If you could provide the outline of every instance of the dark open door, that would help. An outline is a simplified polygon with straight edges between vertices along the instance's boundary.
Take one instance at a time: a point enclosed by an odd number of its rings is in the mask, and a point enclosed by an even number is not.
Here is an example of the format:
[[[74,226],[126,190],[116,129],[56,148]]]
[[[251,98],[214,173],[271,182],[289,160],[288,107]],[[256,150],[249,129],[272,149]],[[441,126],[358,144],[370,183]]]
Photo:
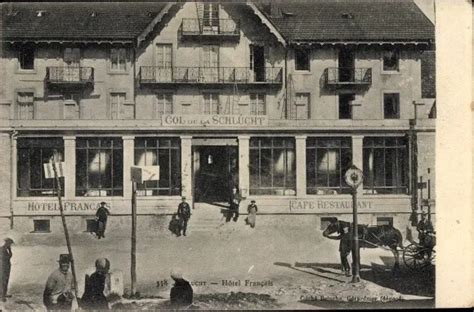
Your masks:
[[[250,66],[252,69],[254,74],[254,78],[256,82],[261,82],[265,81],[265,59],[264,46],[252,45],[250,45],[250,49],[251,51],[250,55],[251,59],[250,62]]]
[[[342,82],[352,82],[354,78],[354,68],[355,64],[354,57],[354,51],[348,48],[342,48],[339,52],[339,56],[338,60],[339,64],[339,81]]]

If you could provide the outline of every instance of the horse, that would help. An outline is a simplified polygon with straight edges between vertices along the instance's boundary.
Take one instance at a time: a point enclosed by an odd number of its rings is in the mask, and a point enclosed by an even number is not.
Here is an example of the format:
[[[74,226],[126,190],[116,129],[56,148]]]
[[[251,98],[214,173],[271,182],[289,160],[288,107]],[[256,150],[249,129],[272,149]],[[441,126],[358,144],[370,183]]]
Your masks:
[[[401,232],[391,225],[380,225],[376,226],[358,225],[358,229],[359,247],[370,248],[376,248],[382,246],[388,246],[394,255],[395,259],[395,263],[392,272],[395,273],[399,271],[399,252],[398,247],[403,248],[402,242],[403,240]],[[340,240],[339,248],[342,270],[346,276],[350,276],[350,266],[347,257],[352,250],[353,238],[353,230],[352,223],[339,220],[334,217],[329,220],[329,224],[323,232],[323,236],[330,239]],[[334,233],[338,233],[338,236],[330,236]]]

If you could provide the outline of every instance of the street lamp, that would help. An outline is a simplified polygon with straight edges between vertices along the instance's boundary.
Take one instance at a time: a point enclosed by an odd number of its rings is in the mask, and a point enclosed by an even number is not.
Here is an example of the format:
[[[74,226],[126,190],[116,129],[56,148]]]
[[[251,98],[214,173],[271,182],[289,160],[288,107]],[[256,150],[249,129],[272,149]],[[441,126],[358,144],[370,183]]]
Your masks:
[[[357,207],[357,190],[358,186],[362,184],[363,178],[363,174],[361,170],[354,165],[352,165],[346,172],[344,177],[347,184],[351,187],[351,192],[353,205],[353,233],[352,256],[353,260],[352,273],[353,276],[352,281],[354,283],[360,282],[360,260],[359,245],[358,230]]]

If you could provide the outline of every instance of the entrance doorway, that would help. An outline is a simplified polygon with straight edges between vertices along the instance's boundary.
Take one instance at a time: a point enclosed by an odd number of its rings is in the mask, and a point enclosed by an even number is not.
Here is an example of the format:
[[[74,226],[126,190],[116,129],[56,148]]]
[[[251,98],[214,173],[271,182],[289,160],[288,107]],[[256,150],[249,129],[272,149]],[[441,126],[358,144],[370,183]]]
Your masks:
[[[227,202],[231,191],[232,187],[238,185],[238,151],[237,146],[194,146],[193,149],[194,194],[195,202]]]

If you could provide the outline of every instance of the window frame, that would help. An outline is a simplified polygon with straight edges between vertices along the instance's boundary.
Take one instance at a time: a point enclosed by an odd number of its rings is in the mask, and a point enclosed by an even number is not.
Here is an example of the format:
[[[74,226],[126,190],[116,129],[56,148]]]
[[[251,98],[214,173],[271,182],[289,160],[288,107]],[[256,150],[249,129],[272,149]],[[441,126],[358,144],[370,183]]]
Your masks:
[[[134,165],[138,166],[137,157],[141,156],[140,150],[141,151],[154,153],[156,160],[156,164],[144,164],[147,165],[160,165],[159,157],[160,157],[160,151],[167,151],[168,161],[168,173],[167,171],[169,185],[165,187],[160,185],[160,182],[164,180],[161,177],[164,172],[161,166],[160,167],[160,180],[145,182],[141,184],[137,184],[137,195],[145,197],[156,196],[180,196],[182,187],[181,174],[181,143],[179,137],[144,137],[135,137],[134,150]],[[155,146],[147,146],[155,139]],[[160,191],[165,191],[168,190],[168,194],[160,194]],[[178,170],[173,166],[173,162],[177,164]],[[173,150],[175,153],[176,159],[173,158]],[[156,186],[147,186],[150,184],[156,184]],[[151,195],[148,195],[148,191],[151,191]],[[139,145],[143,143],[143,146]]]
[[[379,222],[387,222],[387,220],[389,224],[387,225],[392,226],[393,226],[394,221],[394,217],[392,216],[376,216],[376,225],[378,226],[383,225],[385,224],[379,224]]]
[[[250,181],[249,188],[249,194],[255,196],[255,195],[276,196],[296,196],[296,143],[294,137],[280,137],[276,138],[272,137],[251,137],[250,140],[249,153],[250,157],[249,170]],[[283,186],[276,185],[275,179],[275,165],[273,161],[276,150],[284,151],[284,163]],[[264,170],[262,166],[263,152],[270,150],[270,167]],[[269,172],[270,182],[269,186],[262,182],[262,177],[268,169]],[[258,182],[256,185],[252,185],[253,181],[253,170],[256,170],[256,173]],[[291,150],[293,153],[293,163],[289,164],[288,155]],[[257,159],[258,163],[257,168],[252,167],[252,159]],[[271,143],[269,145],[261,144],[266,141]],[[252,154],[257,151],[258,155],[252,157]],[[293,167],[294,171],[290,172],[289,166]],[[293,194],[287,194],[288,191]],[[278,144],[274,143],[279,140]]]
[[[343,194],[350,194],[351,190],[350,186],[345,181],[344,175],[345,173],[352,163],[352,159],[353,149],[351,137],[319,137],[313,136],[306,139],[306,172],[306,193],[309,195],[324,195],[332,191],[336,191],[338,195]],[[338,185],[330,185],[330,177],[329,173],[321,173],[317,165],[318,163],[318,151],[336,151],[336,155],[337,159],[336,163],[336,167],[339,183]],[[347,164],[343,167],[343,151],[351,156]],[[325,185],[320,185],[318,179],[318,175],[324,175],[326,181]],[[310,177],[314,174],[314,185],[310,185]],[[314,158],[310,159],[310,152],[314,153]],[[319,142],[328,142],[333,141],[330,143],[322,144]],[[314,166],[309,165],[314,161]],[[314,168],[314,173],[309,171]]]
[[[210,92],[203,92],[202,95],[202,114],[207,115],[219,115],[222,113],[221,110],[221,104],[220,93],[218,92],[208,91]],[[209,110],[207,110],[206,97],[207,96],[209,96]],[[217,103],[216,110],[215,114],[213,111],[213,107],[212,107],[214,103]],[[211,101],[214,96],[216,96],[217,100],[216,102],[212,101]]]
[[[17,68],[18,72],[29,73],[35,73],[36,71],[36,62],[37,50],[34,46],[28,45],[23,45],[17,53],[17,64],[18,62]],[[22,61],[23,57],[22,56],[25,51],[29,51],[32,52],[32,59],[33,57],[32,64],[32,68],[23,68],[22,65]]]
[[[104,197],[124,197],[124,179],[123,166],[124,162],[123,143],[122,137],[76,137],[76,147],[75,151],[76,155],[76,161],[75,170],[76,174],[75,193],[75,197],[93,197],[97,198]],[[106,177],[110,180],[110,187],[93,187],[89,186],[90,172],[90,165],[89,161],[90,157],[90,151],[97,151],[97,155],[101,152],[110,152],[109,157],[110,163],[111,161],[110,177]],[[79,153],[85,149],[86,157],[84,161],[86,165],[84,177],[86,187],[82,189],[80,184],[82,181],[79,177],[82,168],[78,167],[84,162],[80,160]],[[114,153],[119,153],[120,161],[118,165],[114,165],[115,156]],[[121,170],[121,178],[114,179],[117,170]],[[97,146],[91,146],[90,141],[97,140]],[[99,193],[99,195],[93,195],[87,194],[91,191],[95,191]],[[113,142],[120,142],[117,147]],[[119,181],[118,186],[115,186],[115,181]],[[100,194],[105,190],[105,195]]]
[[[34,120],[35,118],[35,91],[33,90],[27,89],[29,90],[16,90],[16,96],[15,107],[16,107],[15,111],[15,115],[16,119],[21,120]],[[22,94],[31,94],[32,100],[31,102],[20,102],[21,93]],[[21,108],[24,106],[29,106],[28,109],[28,117],[30,117],[30,113],[32,118],[22,118],[23,114]],[[28,103],[32,105],[19,104],[22,103]]]
[[[399,91],[383,90],[382,93],[382,103],[383,119],[389,119],[396,120],[401,118],[401,95]],[[392,96],[396,95],[397,102],[397,110],[396,114],[389,116],[387,116],[386,111],[387,111],[386,106],[387,108],[386,100],[386,96],[388,97],[389,96],[394,97]]]
[[[124,47],[111,47],[109,53],[109,74],[127,74],[128,72],[128,63],[127,65],[128,57],[128,49]],[[117,68],[114,68],[114,55],[116,55],[117,59]],[[120,58],[123,58],[123,68],[120,67],[120,66],[122,59]],[[120,52],[123,51],[123,53]],[[114,52],[115,49],[115,54]]]
[[[31,233],[51,233],[51,220],[49,219],[35,219],[37,218],[33,219],[33,231],[32,229]],[[37,224],[43,222],[46,224],[47,224],[47,230],[37,230]]]
[[[311,72],[311,58],[312,50],[309,48],[295,48],[294,51],[294,57],[295,65],[294,65],[296,73],[297,72]],[[298,62],[299,57],[299,53],[303,53],[304,52],[306,53],[307,63],[307,68],[299,68],[299,60]]]
[[[292,103],[294,107],[295,112],[294,115],[292,119],[299,120],[307,120],[311,119],[311,92],[296,92],[295,95],[295,99],[293,103]],[[306,106],[306,114],[305,118],[298,118],[298,106]],[[299,103],[297,103],[297,98],[302,96],[306,96],[307,94],[307,101],[305,105],[303,105]]]
[[[409,147],[407,137],[401,136],[369,136],[363,138],[363,167],[364,177],[363,186],[364,194],[369,195],[385,194],[394,195],[409,195]],[[387,162],[386,157],[386,150],[395,150],[395,160],[394,164],[396,167],[395,173],[398,175],[396,179],[401,181],[400,185],[388,185],[386,173],[387,163],[393,163],[390,161]],[[374,173],[375,163],[374,159],[376,150],[382,151],[384,163],[383,164],[383,185],[376,185],[376,176]],[[366,162],[367,155],[370,160],[370,155],[365,154],[370,150],[372,155],[372,164]],[[386,144],[389,139],[396,139],[396,144],[394,145]],[[372,166],[372,170],[367,173],[368,166]],[[384,142],[383,144],[377,143],[376,140]],[[402,167],[400,169],[400,162],[403,162]]]
[[[266,93],[262,92],[252,92],[249,94],[250,106],[250,114],[256,116],[266,116],[267,114],[267,97]],[[260,97],[263,97],[263,110],[260,110],[259,103]],[[255,96],[254,100],[252,97]]]
[[[155,100],[155,110],[154,108],[155,119],[161,118],[161,116],[165,115],[174,114],[175,107],[174,103],[175,97],[173,93],[171,92],[158,92],[160,93],[156,93]],[[164,101],[165,101],[168,96],[172,99],[170,101],[165,103]],[[160,110],[160,101],[163,101],[163,105],[162,110]],[[171,112],[167,112],[166,107],[168,104]],[[160,97],[164,97],[161,100]]]
[[[43,164],[47,163],[43,155],[44,153],[49,154],[57,149],[63,162],[65,152],[64,141],[62,138],[58,137],[45,138],[31,137],[17,138],[17,146],[16,153],[17,155],[16,186],[15,198],[43,197],[52,197],[57,196],[55,189],[55,181],[52,179],[48,179],[52,185],[51,187],[45,187],[44,183],[46,179],[44,173]],[[32,160],[31,158],[39,155],[41,164],[38,168],[31,168]],[[37,174],[39,178],[40,187],[36,188],[32,187],[32,175],[34,175]],[[61,193],[64,197],[64,178],[60,178],[61,189]],[[23,174],[27,180],[25,189],[21,184],[23,180]],[[23,155],[28,158],[25,165]],[[22,165],[18,164],[22,161]]]
[[[391,48],[393,49],[383,49],[381,53],[381,69],[383,74],[399,74],[400,72],[400,66],[401,54],[400,50],[396,48]],[[386,61],[386,57],[388,53],[394,53],[396,60],[397,64],[396,65],[396,69],[386,69],[386,64],[385,66]]]

